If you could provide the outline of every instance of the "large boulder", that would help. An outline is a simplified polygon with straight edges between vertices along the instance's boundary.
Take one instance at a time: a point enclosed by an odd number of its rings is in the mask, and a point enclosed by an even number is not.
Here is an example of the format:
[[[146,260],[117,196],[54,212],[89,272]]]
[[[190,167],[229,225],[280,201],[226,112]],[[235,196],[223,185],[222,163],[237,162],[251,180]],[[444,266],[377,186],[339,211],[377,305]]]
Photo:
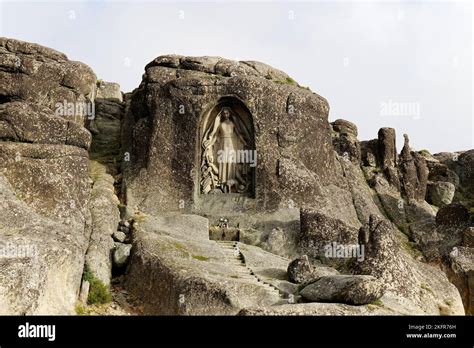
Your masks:
[[[344,134],[353,135],[351,136],[357,137],[358,133],[358,131],[357,126],[353,123],[349,121],[341,119],[338,119],[330,124],[333,126],[334,131]]]
[[[288,285],[285,281],[287,260],[254,246],[248,246],[238,243],[234,249],[230,244],[221,245],[208,239],[208,219],[199,216],[186,214],[171,214],[164,216],[140,216],[133,225],[133,248],[129,262],[125,286],[132,294],[141,299],[146,314],[175,315],[223,315],[236,314],[241,309],[247,307],[273,305],[281,300],[275,287]],[[239,259],[240,254],[244,255]]]
[[[147,65],[142,83],[132,96],[130,107],[123,125],[123,138],[126,151],[130,153],[131,160],[127,165],[124,175],[128,205],[148,213],[168,211],[215,213],[222,210],[217,207],[232,203],[227,212],[239,209],[262,211],[274,210],[293,202],[298,205],[317,202],[321,186],[333,179],[330,174],[334,165],[328,118],[329,105],[324,98],[300,86],[284,73],[263,63],[243,61],[239,62],[217,57],[160,56]],[[257,151],[257,158],[254,191],[249,196],[240,198],[237,208],[233,197],[228,196],[204,194],[200,193],[202,138],[207,121],[224,106],[230,107],[248,126],[252,145]],[[307,146],[309,140],[314,146]]]
[[[448,260],[448,264],[447,273],[449,277],[458,289],[462,297],[466,314],[474,315],[474,248],[470,247],[456,247],[449,253]]]
[[[436,217],[436,225],[448,225],[450,226],[466,224],[469,220],[469,212],[465,206],[461,204],[457,203],[453,203],[443,207],[438,210]]]
[[[445,170],[450,177],[454,177],[454,180],[447,180],[456,185],[456,191],[454,199],[455,202],[459,202],[472,208],[474,204],[474,150],[468,150],[468,151],[452,153],[443,153],[435,154],[434,157],[440,162],[440,166],[448,167]]]
[[[26,202],[2,174],[0,174],[0,234],[0,315],[56,315],[73,314],[78,292],[81,284],[84,262],[84,255],[86,251],[88,242],[88,233],[84,230],[85,220],[79,221],[59,222],[36,211],[31,203]]]
[[[97,82],[97,90],[96,99],[105,99],[118,102],[122,102],[123,100],[123,96],[121,91],[120,86],[118,83],[102,81]]]
[[[439,207],[450,204],[452,202],[455,192],[455,185],[449,182],[437,181],[438,182],[429,183],[427,191],[427,201],[434,205]]]
[[[93,111],[90,107],[93,103],[96,87],[96,77],[93,71],[86,65],[82,63],[68,60],[66,55],[49,48],[35,44],[6,38],[0,38],[0,98],[1,102],[17,100],[26,101],[44,106],[56,112],[61,112],[63,117],[81,124],[85,124],[88,118],[93,117],[93,113],[85,111]],[[86,109],[80,108],[86,105]]]
[[[425,199],[428,179],[429,171],[424,157],[415,151],[412,151],[409,145],[409,137],[404,133],[405,143],[400,156],[399,168],[403,193],[408,200],[414,199],[418,201],[422,201]]]
[[[333,276],[326,276],[322,277],[313,283],[306,286],[300,292],[301,296],[306,300],[312,302],[336,302],[357,305],[368,304],[373,302],[382,297],[384,291],[384,287],[382,282],[374,277],[361,275],[335,275]]]
[[[332,139],[333,145],[335,150],[343,159],[352,161],[357,164],[359,164],[361,157],[361,153],[359,141],[357,139],[357,127],[352,123],[348,121],[339,119],[330,124],[333,128]]]
[[[390,296],[400,296],[408,306],[417,309],[412,311],[420,311],[433,314],[463,314],[462,301],[456,288],[448,280],[445,274],[437,267],[415,260],[406,247],[402,247],[403,239],[397,230],[386,220],[377,216],[371,216],[370,221],[359,230],[359,243],[364,246],[365,256],[362,261],[354,261],[351,265],[352,272],[358,274],[371,275],[381,280],[386,286],[386,293]]]
[[[474,227],[468,227],[464,230],[463,235],[463,246],[474,248]]]
[[[318,259],[325,263],[337,265],[346,261],[336,258],[328,257],[326,251],[333,243],[345,245],[357,245],[357,239],[358,233],[357,229],[350,226],[342,221],[320,213],[310,208],[302,208],[300,217],[301,225],[301,232],[299,238],[299,250],[301,254],[306,254],[312,258]]]
[[[397,163],[396,137],[395,129],[386,127],[380,129],[378,133],[378,154],[382,169],[384,169],[392,167],[396,167]]]
[[[90,188],[88,151],[92,136],[83,126],[89,117],[93,117],[93,101],[97,79],[91,69],[82,63],[69,61],[64,54],[38,45],[0,37],[0,194],[3,194],[0,224],[0,242],[14,245],[27,245],[36,250],[35,255],[23,257],[12,255],[2,259],[0,278],[0,313],[5,314],[72,314],[80,287],[91,228],[91,219],[88,207]]]
[[[55,115],[49,108],[30,102],[25,102],[17,101],[0,104],[0,141],[8,141],[41,144],[59,144],[76,146],[88,150],[91,142],[91,134],[83,127],[79,124],[73,121],[69,121],[60,116]]]
[[[308,284],[313,282],[324,276],[339,274],[337,270],[333,268],[321,265],[314,265],[310,262],[308,257],[305,255],[294,260],[289,264],[287,269],[288,275],[289,280],[297,284]]]

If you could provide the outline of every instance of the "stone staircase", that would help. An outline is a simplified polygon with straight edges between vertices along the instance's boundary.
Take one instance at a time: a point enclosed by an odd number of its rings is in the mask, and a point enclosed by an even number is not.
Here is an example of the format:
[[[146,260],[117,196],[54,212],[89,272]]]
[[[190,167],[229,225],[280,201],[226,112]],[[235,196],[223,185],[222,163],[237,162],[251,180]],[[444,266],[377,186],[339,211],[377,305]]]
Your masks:
[[[254,272],[251,268],[246,265],[245,259],[238,246],[239,243],[235,241],[216,241],[223,251],[225,255],[227,263],[232,266],[233,277],[253,283],[265,289],[268,294],[273,297],[277,297],[283,299],[284,295],[278,288],[273,285],[266,282]]]

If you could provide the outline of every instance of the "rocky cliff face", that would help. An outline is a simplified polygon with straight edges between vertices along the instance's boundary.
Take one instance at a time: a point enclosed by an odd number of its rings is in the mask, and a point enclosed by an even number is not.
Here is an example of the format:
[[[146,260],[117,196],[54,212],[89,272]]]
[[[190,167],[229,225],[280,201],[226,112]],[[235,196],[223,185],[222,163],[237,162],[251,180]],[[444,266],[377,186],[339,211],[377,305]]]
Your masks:
[[[258,62],[236,62],[217,57],[197,57],[163,56],[155,59],[146,66],[143,80],[139,88],[132,95],[130,108],[125,121],[124,140],[131,155],[131,160],[125,171],[127,203],[131,207],[149,213],[168,211],[192,212],[197,211],[209,212],[207,198],[200,195],[198,185],[201,162],[195,159],[200,156],[203,118],[217,105],[229,105],[237,110],[241,108],[251,115],[251,134],[257,155],[254,201],[244,203],[244,208],[257,211],[272,211],[293,201],[301,204],[314,202],[322,185],[328,181],[334,165],[327,118],[329,107],[325,99],[301,87],[283,72]],[[313,146],[305,146],[310,140]]]
[[[82,276],[85,252],[88,245],[90,213],[87,208],[90,189],[88,150],[91,142],[91,134],[84,127],[88,114],[84,112],[93,100],[97,76],[83,63],[69,61],[65,55],[38,45],[2,38],[0,42],[0,189],[2,209],[0,220],[0,242],[6,255],[0,259],[0,313],[5,314],[39,314],[44,313],[61,314],[73,312]],[[76,108],[80,104],[82,109]]]
[[[0,218],[0,248],[11,251],[0,259],[0,312],[5,314],[72,313],[82,287],[81,298],[86,298],[91,274],[108,287],[115,276],[123,274],[125,288],[142,301],[144,313],[163,314],[452,314],[472,313],[472,220],[474,151],[435,154],[411,149],[407,135],[400,154],[397,150],[395,129],[381,128],[376,139],[359,142],[357,125],[344,119],[328,123],[329,105],[324,98],[299,85],[285,73],[262,63],[250,61],[237,62],[217,57],[160,56],[147,64],[141,85],[132,93],[123,96],[117,84],[101,82],[85,64],[69,61],[63,54],[41,46],[9,39],[0,39],[0,192],[2,211]],[[255,166],[216,164],[217,145],[229,144],[222,134],[230,123],[240,140],[239,148],[256,154]],[[20,247],[31,247],[31,254],[19,255]],[[210,235],[223,241],[209,240]]]

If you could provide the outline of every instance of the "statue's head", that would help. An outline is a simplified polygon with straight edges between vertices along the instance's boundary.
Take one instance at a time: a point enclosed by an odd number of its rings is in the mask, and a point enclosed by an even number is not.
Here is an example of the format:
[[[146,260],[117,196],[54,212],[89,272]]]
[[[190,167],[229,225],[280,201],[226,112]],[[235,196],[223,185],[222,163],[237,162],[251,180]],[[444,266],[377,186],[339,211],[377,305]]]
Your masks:
[[[230,108],[226,107],[224,107],[221,112],[222,116],[220,117],[224,120],[228,120],[229,119],[231,115],[231,111]]]

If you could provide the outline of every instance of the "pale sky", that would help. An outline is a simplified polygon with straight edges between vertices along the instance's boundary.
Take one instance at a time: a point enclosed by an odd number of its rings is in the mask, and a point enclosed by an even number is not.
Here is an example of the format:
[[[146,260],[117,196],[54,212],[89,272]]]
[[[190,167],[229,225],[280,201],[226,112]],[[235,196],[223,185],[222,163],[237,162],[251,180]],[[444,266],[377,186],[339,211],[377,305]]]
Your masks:
[[[63,52],[71,59],[81,61],[89,65],[102,80],[119,82],[124,92],[130,91],[139,85],[146,63],[162,54],[215,55],[237,60],[258,60],[283,70],[300,83],[328,99],[330,106],[330,121],[341,117],[358,124],[360,141],[376,138],[379,127],[396,127],[400,152],[404,132],[409,134],[412,148],[427,149],[433,152],[465,150],[474,148],[472,67],[473,49],[473,10],[470,2],[423,1],[413,2],[404,1],[272,2],[215,2],[112,1],[49,1],[41,2],[0,0],[0,35],[41,44]]]

